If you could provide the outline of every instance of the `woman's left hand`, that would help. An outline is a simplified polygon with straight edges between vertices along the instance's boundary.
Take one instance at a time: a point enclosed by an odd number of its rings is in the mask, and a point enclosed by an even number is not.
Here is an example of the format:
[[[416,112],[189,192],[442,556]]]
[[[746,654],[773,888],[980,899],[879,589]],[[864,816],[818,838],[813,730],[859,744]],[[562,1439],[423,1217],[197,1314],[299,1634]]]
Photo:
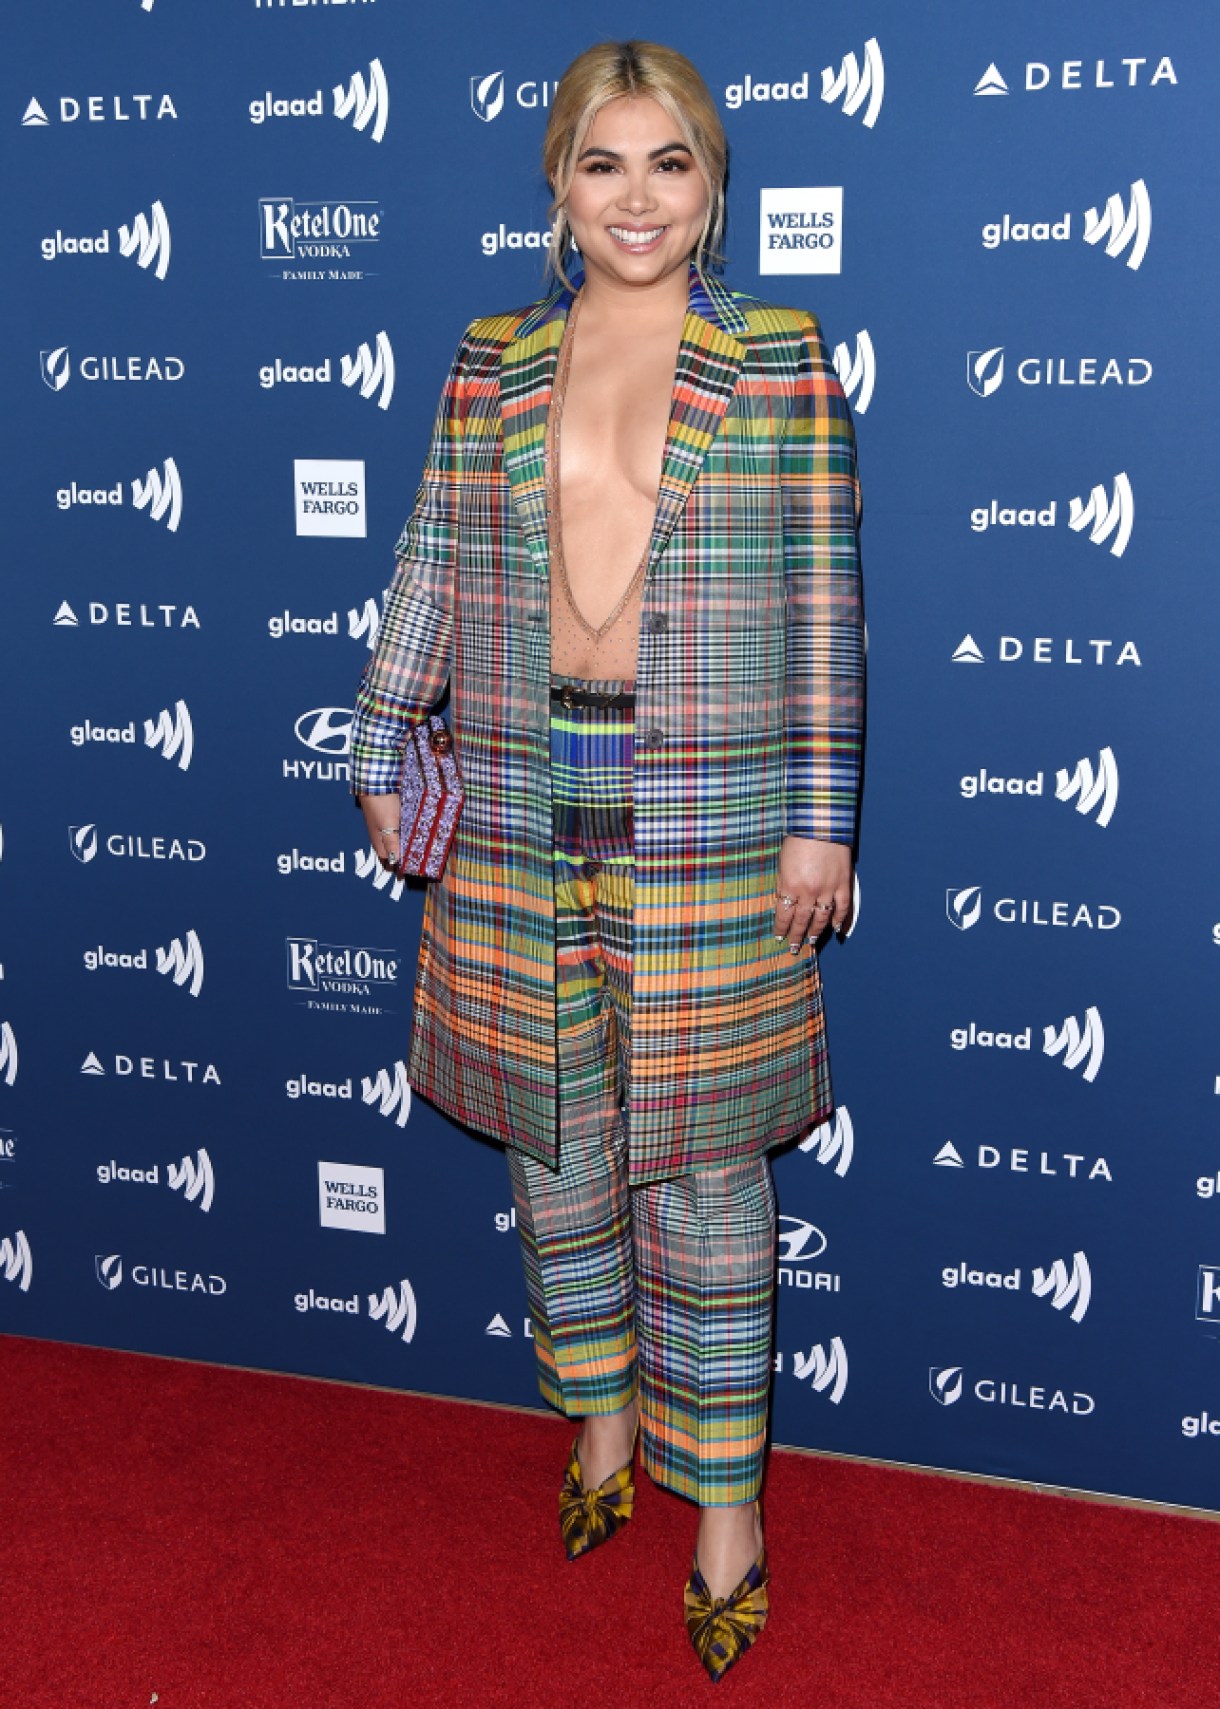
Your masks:
[[[852,863],[850,846],[841,843],[787,836],[782,843],[779,862],[775,916],[775,937],[784,941],[791,953],[796,954],[807,940],[811,946],[827,927],[840,931],[849,920],[852,898]]]

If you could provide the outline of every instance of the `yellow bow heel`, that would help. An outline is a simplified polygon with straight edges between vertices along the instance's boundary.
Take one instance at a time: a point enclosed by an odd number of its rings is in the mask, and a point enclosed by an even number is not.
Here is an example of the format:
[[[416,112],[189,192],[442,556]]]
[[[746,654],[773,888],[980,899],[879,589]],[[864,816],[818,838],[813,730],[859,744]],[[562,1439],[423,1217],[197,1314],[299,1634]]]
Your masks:
[[[632,1516],[634,1499],[634,1458],[640,1420],[637,1414],[632,1440],[631,1456],[624,1466],[613,1472],[594,1489],[585,1489],[577,1447],[579,1436],[575,1437],[559,1498],[560,1528],[568,1560],[577,1559],[616,1534]]]
[[[713,1682],[718,1682],[755,1642],[767,1619],[769,1611],[768,1574],[765,1541],[757,1556],[738,1585],[728,1597],[712,1597],[695,1556],[684,1594],[685,1623],[692,1645]]]

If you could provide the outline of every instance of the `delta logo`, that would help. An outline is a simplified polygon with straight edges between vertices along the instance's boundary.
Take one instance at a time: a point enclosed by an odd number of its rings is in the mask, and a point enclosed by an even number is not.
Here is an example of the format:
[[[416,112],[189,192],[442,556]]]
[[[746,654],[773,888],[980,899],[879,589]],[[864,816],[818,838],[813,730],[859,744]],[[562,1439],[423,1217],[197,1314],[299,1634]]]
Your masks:
[[[346,84],[336,84],[331,90],[331,115],[338,120],[350,122],[353,128],[379,144],[384,138],[389,118],[389,91],[385,72],[380,59],[375,58],[369,63],[367,75],[362,71],[355,72]],[[319,88],[310,94],[301,96],[282,96],[268,90],[248,103],[250,123],[261,125],[271,120],[320,117],[325,115],[324,90]]]
[[[1138,270],[1146,255],[1151,235],[1152,213],[1150,198],[1143,178],[1131,183],[1128,201],[1119,193],[1112,194],[1101,208],[1093,206],[1084,211],[1081,233],[1084,242],[1092,246],[1104,243],[1106,256],[1124,259],[1128,269]],[[983,248],[992,252],[1010,243],[1062,243],[1072,240],[1073,214],[1069,211],[1058,218],[1023,220],[1006,213],[998,220],[984,224],[980,230]]]
[[[129,95],[92,95],[82,96],[62,95],[41,100],[31,96],[19,123],[26,128],[48,128],[54,123],[66,125],[79,123],[164,121],[176,120],[179,116],[172,97],[168,94],[137,93]]]
[[[1037,636],[1029,638],[1001,634],[990,659],[1000,665],[1024,662],[1037,665],[1142,667],[1142,658],[1134,640],[1115,641],[1111,638],[1090,638]],[[968,665],[984,665],[990,658],[971,634],[967,633],[951,654],[951,662]]]
[[[1010,95],[1014,89],[1027,93],[1127,90],[1137,90],[1178,86],[1178,78],[1171,58],[1142,56],[1109,60],[1102,58],[1089,61],[1077,59],[1054,62],[1028,62],[1010,79],[1005,76],[996,62],[990,63],[973,88],[975,97],[1000,97]]]

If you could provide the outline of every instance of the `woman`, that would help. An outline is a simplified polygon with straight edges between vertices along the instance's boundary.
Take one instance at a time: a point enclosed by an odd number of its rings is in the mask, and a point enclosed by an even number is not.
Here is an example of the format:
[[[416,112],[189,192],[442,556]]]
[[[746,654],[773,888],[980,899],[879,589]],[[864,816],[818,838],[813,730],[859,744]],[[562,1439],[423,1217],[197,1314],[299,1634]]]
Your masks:
[[[685,57],[647,42],[596,45],[572,63],[557,87],[543,149],[551,193],[553,294],[526,308],[472,322],[450,367],[415,508],[402,535],[378,644],[361,681],[352,741],[353,784],[379,856],[397,861],[400,743],[450,684],[452,735],[467,797],[447,868],[427,895],[409,1068],[413,1089],[508,1148],[543,1397],[581,1424],[559,1499],[569,1559],[612,1537],[632,1513],[635,1433],[651,1477],[701,1508],[685,1608],[691,1640],[713,1680],[745,1653],[767,1616],[767,1571],[759,1505],[772,1353],[776,1205],[768,1152],[827,1117],[831,1102],[815,938],[848,920],[861,730],[863,657],[857,554],[858,493],[851,419],[814,317],[729,290],[708,274],[723,230],[726,145],[712,97]]]

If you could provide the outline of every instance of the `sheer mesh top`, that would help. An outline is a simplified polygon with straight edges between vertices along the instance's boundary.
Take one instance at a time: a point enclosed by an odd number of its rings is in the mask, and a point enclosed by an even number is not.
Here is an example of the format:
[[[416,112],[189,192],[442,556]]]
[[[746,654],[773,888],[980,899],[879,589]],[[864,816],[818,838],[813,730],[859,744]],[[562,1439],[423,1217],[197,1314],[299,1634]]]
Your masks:
[[[577,606],[569,584],[562,546],[559,493],[559,452],[560,426],[571,361],[573,333],[582,299],[579,291],[572,301],[557,361],[556,376],[546,429],[545,458],[550,577],[550,609],[552,670],[577,677],[632,682],[636,670],[641,602],[648,554],[647,546],[631,580],[604,623],[596,627],[589,624]]]

